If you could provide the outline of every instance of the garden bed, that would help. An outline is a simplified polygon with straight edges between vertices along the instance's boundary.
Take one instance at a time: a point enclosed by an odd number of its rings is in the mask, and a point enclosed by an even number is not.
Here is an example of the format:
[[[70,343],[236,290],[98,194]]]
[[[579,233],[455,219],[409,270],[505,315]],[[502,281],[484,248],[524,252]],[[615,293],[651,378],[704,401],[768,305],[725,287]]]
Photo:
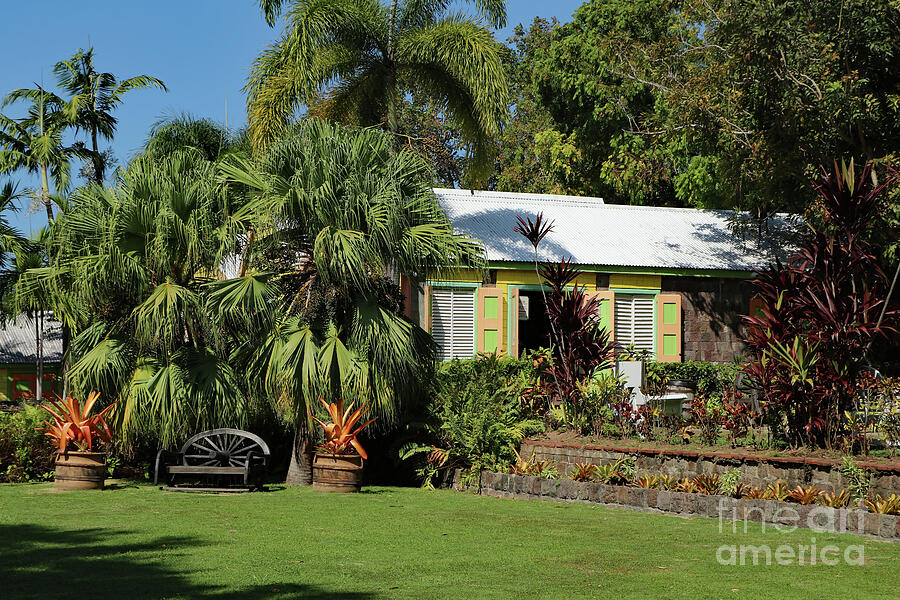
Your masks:
[[[743,449],[701,448],[682,447],[657,443],[639,444],[632,440],[611,440],[606,443],[594,444],[553,441],[549,439],[531,439],[522,441],[520,455],[554,464],[562,475],[568,474],[576,463],[610,464],[625,456],[634,456],[637,476],[664,474],[678,479],[703,474],[722,474],[733,469],[740,471],[742,481],[753,487],[763,487],[781,480],[789,486],[813,485],[825,491],[835,492],[847,487],[847,483],[839,471],[840,459],[811,455],[777,455],[760,451],[747,451]],[[869,471],[871,479],[871,492],[885,495],[900,494],[900,461],[865,457],[856,461],[856,465]]]
[[[589,502],[686,515],[719,518],[725,521],[751,521],[782,528],[797,527],[831,533],[850,533],[873,536],[894,541],[900,541],[900,516],[874,513],[850,508],[834,508],[818,505],[804,505],[774,500],[735,498],[728,496],[681,492],[568,480],[557,480],[534,476],[519,475],[482,471],[476,489],[481,494],[491,496],[530,499],[543,498]],[[460,472],[454,479],[459,482]]]

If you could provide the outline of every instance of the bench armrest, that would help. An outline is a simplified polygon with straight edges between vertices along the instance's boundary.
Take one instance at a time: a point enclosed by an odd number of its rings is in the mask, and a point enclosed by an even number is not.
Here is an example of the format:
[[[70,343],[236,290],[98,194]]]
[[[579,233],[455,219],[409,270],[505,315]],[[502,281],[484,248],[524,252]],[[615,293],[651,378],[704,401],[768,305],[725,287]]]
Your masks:
[[[154,478],[154,485],[158,484],[160,473],[162,469],[169,465],[179,464],[180,454],[162,449],[158,453],[155,461]]]

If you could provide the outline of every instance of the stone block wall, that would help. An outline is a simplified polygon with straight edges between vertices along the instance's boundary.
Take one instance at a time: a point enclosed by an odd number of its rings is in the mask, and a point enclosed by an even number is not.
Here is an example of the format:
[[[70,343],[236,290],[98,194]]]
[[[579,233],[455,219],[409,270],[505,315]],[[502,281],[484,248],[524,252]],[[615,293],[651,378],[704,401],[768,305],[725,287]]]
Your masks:
[[[748,313],[752,289],[749,283],[741,279],[663,276],[661,285],[664,292],[678,292],[682,295],[683,329],[683,360],[729,362],[744,352],[745,346],[742,340],[742,328],[740,316]]]
[[[756,499],[738,499],[722,496],[608,485],[592,482],[577,482],[570,480],[550,480],[532,476],[522,476],[502,473],[482,472],[477,487],[471,487],[481,494],[495,497],[529,499],[544,498],[558,500],[590,502],[624,506],[639,510],[701,516],[736,521],[756,521],[764,523],[764,527],[774,526],[799,527],[827,533],[849,533],[876,537],[900,542],[900,517],[893,515],[882,515],[854,509],[838,509],[814,505],[803,506],[795,503]]]
[[[812,485],[825,491],[835,492],[848,487],[839,470],[840,461],[828,459],[785,457],[757,457],[725,452],[703,453],[688,450],[675,452],[646,449],[638,450],[599,446],[582,446],[534,441],[524,441],[519,452],[524,458],[534,454],[535,459],[555,463],[563,476],[571,471],[575,463],[610,464],[626,456],[635,456],[636,476],[665,474],[675,478],[693,477],[700,474],[724,473],[737,468],[741,473],[743,482],[753,487],[764,487],[780,480],[790,487]],[[871,469],[871,493],[886,496],[900,493],[900,462],[889,466],[858,461],[857,465]]]

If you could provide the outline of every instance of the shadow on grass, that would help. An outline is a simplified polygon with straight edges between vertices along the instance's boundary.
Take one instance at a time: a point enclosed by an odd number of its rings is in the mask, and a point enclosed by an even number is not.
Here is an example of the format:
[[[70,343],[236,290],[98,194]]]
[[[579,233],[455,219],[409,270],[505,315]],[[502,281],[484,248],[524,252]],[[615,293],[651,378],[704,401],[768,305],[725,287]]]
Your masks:
[[[120,599],[137,600],[165,598],[254,600],[259,599],[286,600],[290,598],[366,600],[377,596],[367,593],[350,593],[328,590],[315,585],[292,583],[272,583],[265,585],[234,587],[223,585],[201,585],[191,579],[195,571],[178,566],[188,562],[182,558],[204,543],[191,537],[161,537],[148,541],[133,543],[123,538],[129,531],[102,529],[69,530],[39,525],[0,525],[1,597],[5,600],[40,599],[83,596],[95,599]],[[231,571],[226,576],[234,577],[235,573]]]

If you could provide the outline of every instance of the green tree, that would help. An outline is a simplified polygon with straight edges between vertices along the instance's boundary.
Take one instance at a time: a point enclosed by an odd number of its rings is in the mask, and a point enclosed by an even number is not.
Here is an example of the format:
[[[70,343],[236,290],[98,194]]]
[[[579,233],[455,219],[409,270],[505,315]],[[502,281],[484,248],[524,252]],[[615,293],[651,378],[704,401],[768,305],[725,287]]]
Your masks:
[[[59,87],[72,96],[68,105],[67,116],[71,125],[87,133],[90,138],[91,148],[90,158],[93,165],[93,180],[99,183],[103,183],[106,167],[106,155],[100,151],[98,138],[109,140],[113,139],[118,121],[112,113],[121,103],[125,94],[136,89],[154,87],[168,91],[162,80],[146,75],[136,76],[119,81],[112,73],[97,71],[94,65],[94,48],[80,49],[70,58],[56,63],[54,69]]]
[[[256,59],[247,87],[250,137],[257,153],[272,145],[299,108],[308,107],[315,116],[349,124],[386,127],[391,133],[399,130],[400,105],[408,93],[430,96],[458,129],[471,157],[471,170],[476,180],[485,178],[490,170],[491,139],[498,134],[508,111],[508,89],[501,60],[502,48],[480,21],[448,12],[448,1],[392,0],[388,6],[376,0],[295,0],[290,3],[284,35]],[[476,7],[493,25],[505,24],[505,0],[477,0]],[[261,5],[270,25],[288,2],[277,0],[261,0]]]
[[[368,402],[383,428],[396,422],[404,407],[422,394],[435,360],[431,337],[401,313],[402,297],[396,283],[399,274],[423,282],[427,273],[459,265],[479,266],[481,248],[468,238],[455,235],[430,188],[433,176],[416,153],[403,149],[397,151],[391,137],[378,131],[346,129],[317,120],[307,120],[269,150],[258,167],[237,159],[226,160],[221,169],[233,185],[246,186],[255,198],[259,220],[250,271],[223,284],[223,297],[239,298],[241,290],[263,285],[256,268],[275,273],[268,286],[273,299],[272,329],[263,342],[247,340],[257,357],[252,361],[272,396],[281,400],[298,429],[288,482],[309,482],[310,432],[307,416],[317,395]],[[258,314],[260,303],[241,305],[240,314]]]
[[[76,147],[63,144],[63,134],[70,125],[66,115],[71,106],[61,98],[39,86],[34,89],[16,89],[5,97],[2,107],[22,100],[31,102],[25,117],[16,119],[0,114],[0,173],[9,173],[21,170],[40,174],[41,184],[38,200],[44,207],[50,223],[54,219],[52,204],[60,201],[59,195],[67,189],[70,181],[70,159],[84,154]],[[49,180],[52,176],[56,196],[51,193]]]
[[[47,231],[44,227],[29,241],[18,229],[11,225],[8,219],[9,212],[17,209],[15,203],[21,196],[12,182],[6,182],[0,189],[0,320],[14,319],[23,312],[33,317],[35,322],[35,350],[37,373],[36,390],[37,398],[42,398],[43,369],[44,311],[46,307],[46,299],[42,293],[26,294],[20,285],[23,275],[28,269],[44,266],[45,255],[43,251]]]
[[[237,243],[245,234],[250,220],[241,214],[241,196],[223,194],[217,182],[215,164],[193,148],[162,155],[144,154],[131,161],[113,189],[90,183],[75,192],[71,208],[54,223],[52,245],[54,260],[49,267],[29,271],[32,283],[63,291],[68,302],[60,315],[76,334],[71,343],[73,362],[69,376],[76,391],[99,390],[108,401],[119,400],[114,419],[126,442],[139,434],[154,435],[167,447],[182,440],[187,433],[222,425],[243,426],[252,419],[255,398],[252,381],[240,376],[233,350],[248,333],[231,315],[213,310],[223,260],[237,251]]]
[[[893,160],[900,138],[900,84],[893,75],[900,67],[900,23],[897,0],[868,0],[745,3],[726,0],[695,2],[663,0],[590,0],[576,11],[573,22],[558,29],[547,50],[536,54],[534,68],[543,100],[561,133],[572,138],[580,152],[573,171],[593,188],[621,201],[749,209],[762,216],[777,210],[803,211],[814,200],[807,183],[820,167],[840,156],[883,163]]]

